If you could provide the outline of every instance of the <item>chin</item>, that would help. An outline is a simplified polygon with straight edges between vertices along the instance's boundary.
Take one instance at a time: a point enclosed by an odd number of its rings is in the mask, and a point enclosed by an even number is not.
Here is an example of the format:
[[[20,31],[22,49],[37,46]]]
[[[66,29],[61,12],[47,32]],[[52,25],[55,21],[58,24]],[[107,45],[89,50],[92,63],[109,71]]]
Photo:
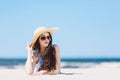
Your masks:
[[[48,45],[44,45],[44,47],[48,47]]]

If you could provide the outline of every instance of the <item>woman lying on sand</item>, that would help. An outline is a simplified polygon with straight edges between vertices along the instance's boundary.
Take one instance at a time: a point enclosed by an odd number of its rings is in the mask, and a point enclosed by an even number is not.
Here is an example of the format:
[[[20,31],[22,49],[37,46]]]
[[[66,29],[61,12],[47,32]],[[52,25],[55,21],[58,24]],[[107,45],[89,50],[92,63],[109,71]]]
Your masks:
[[[33,38],[31,43],[27,43],[27,47],[28,55],[27,60],[25,65],[26,73],[30,75],[40,75],[49,74],[53,75],[61,73],[60,72],[60,55],[59,48],[58,46],[54,44],[53,46],[52,41],[52,34],[59,28],[54,28],[48,29],[44,27],[40,27],[35,30]]]

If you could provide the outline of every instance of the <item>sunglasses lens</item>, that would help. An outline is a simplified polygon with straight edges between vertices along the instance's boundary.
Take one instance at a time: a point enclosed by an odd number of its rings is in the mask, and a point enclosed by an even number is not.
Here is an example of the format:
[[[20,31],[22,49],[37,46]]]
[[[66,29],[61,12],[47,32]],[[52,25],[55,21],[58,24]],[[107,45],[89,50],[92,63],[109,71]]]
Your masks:
[[[46,39],[50,40],[50,36],[44,37],[45,36],[41,37],[41,40],[46,40]]]
[[[48,41],[50,38],[50,36],[47,36]]]
[[[47,38],[45,37],[41,37],[41,40],[45,40]]]

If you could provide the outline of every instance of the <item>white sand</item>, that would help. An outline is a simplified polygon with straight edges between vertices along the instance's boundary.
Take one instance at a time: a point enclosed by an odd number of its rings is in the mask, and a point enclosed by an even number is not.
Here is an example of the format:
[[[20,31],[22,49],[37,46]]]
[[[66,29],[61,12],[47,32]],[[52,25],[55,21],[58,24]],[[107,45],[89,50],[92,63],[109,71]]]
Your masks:
[[[120,62],[114,62],[106,63],[108,62],[103,62],[98,64],[90,63],[62,63],[62,68],[61,70],[62,74],[56,75],[42,75],[34,76],[30,76],[25,73],[24,66],[22,65],[10,67],[6,67],[4,66],[0,67],[0,80],[120,80]],[[66,69],[65,67],[66,65]],[[69,69],[68,67],[69,65]],[[71,69],[70,67],[71,65]]]
[[[61,70],[63,74],[55,75],[44,75],[32,76],[28,76],[25,72],[23,68],[11,69],[3,69],[5,68],[0,69],[0,80],[120,80],[120,68],[110,68],[112,67],[108,68],[99,67],[96,67],[92,68],[69,68],[63,69]]]

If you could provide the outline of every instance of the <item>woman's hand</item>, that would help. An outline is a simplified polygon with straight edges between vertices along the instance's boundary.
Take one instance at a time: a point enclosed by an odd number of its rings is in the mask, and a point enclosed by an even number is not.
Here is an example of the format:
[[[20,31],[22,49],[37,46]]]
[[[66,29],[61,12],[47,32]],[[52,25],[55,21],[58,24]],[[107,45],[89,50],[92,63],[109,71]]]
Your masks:
[[[37,54],[33,54],[32,51],[32,46],[30,42],[27,42],[27,47],[28,55],[31,59],[33,63],[34,62],[37,63],[39,59],[38,60],[38,55]]]
[[[32,44],[29,42],[27,42],[27,51],[30,52],[32,51]]]

